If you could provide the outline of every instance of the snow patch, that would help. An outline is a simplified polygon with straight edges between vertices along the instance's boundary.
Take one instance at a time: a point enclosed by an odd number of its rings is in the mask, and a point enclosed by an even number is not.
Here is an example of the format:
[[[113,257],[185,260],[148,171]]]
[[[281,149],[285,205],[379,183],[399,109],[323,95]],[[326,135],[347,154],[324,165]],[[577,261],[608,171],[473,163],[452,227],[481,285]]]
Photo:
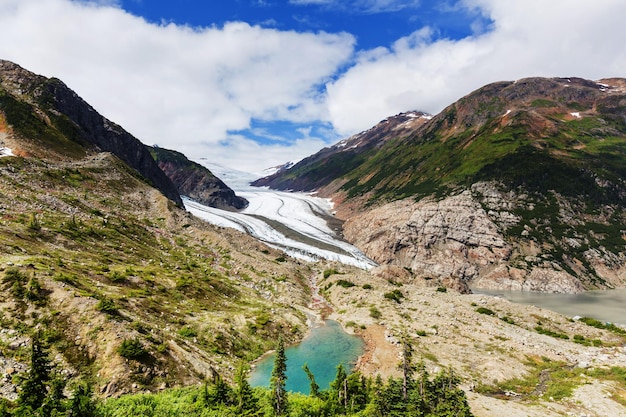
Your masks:
[[[13,156],[14,156],[12,149],[5,147],[0,147],[0,157]]]

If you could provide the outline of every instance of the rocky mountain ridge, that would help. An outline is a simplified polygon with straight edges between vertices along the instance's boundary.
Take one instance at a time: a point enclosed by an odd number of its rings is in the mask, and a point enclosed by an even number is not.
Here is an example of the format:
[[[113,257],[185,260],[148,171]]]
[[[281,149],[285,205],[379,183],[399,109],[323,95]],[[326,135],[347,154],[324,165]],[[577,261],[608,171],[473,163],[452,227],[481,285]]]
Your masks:
[[[301,263],[233,229],[213,227],[186,213],[113,153],[98,151],[71,134],[72,129],[56,129],[66,120],[34,104],[29,92],[0,92],[0,149],[0,208],[0,397],[15,400],[19,376],[28,370],[29,343],[36,333],[49,350],[52,363],[71,389],[79,383],[89,383],[101,399],[136,393],[140,394],[205,383],[215,372],[230,381],[238,365],[250,363],[272,348],[280,335],[289,345],[303,339],[312,320],[328,316],[364,337],[367,347],[358,368],[368,376],[397,374],[401,337],[409,337],[430,372],[453,367],[470,399],[472,410],[477,417],[585,415],[596,417],[624,414],[626,357],[623,329],[599,322],[576,320],[538,308],[510,303],[498,297],[459,294],[440,287],[436,279],[417,279],[412,268],[388,264],[373,273],[335,263]],[[410,200],[396,200],[394,210],[417,230],[428,231],[428,250],[451,238],[474,248],[500,247],[502,251],[489,259],[495,264],[510,248],[489,219],[498,218],[512,228],[520,215],[511,207],[534,204],[525,194],[503,193],[496,185],[486,183],[455,195],[449,204],[438,198],[422,201],[424,215],[414,217]],[[486,215],[452,216],[457,207],[479,210],[474,199],[479,197]],[[567,384],[572,394],[553,389]],[[0,398],[0,408],[16,406]],[[150,396],[142,396],[141,404],[152,404]],[[396,246],[400,252],[411,248]]]
[[[345,139],[330,147],[324,148],[317,153],[304,159],[296,164],[283,167],[273,174],[250,183],[255,186],[268,186],[274,189],[310,192],[327,185],[337,178],[341,178],[364,161],[363,156],[366,152],[380,148],[389,137],[406,134],[430,120],[431,116],[425,113],[413,111],[399,114],[388,118],[382,121],[373,128]]]
[[[345,219],[344,236],[373,259],[384,264],[410,269],[416,278],[434,278],[454,282],[462,289],[469,284],[495,289],[518,289],[555,292],[577,292],[587,288],[611,288],[626,285],[625,255],[626,199],[626,80],[613,78],[595,82],[576,78],[531,78],[516,81],[490,84],[464,97],[428,120],[403,130],[386,129],[388,120],[356,137],[371,134],[367,149],[347,156],[340,145],[323,150],[282,173],[257,181],[259,185],[315,191],[335,200],[338,217]]]
[[[240,197],[220,179],[215,176],[209,169],[188,159],[180,152],[165,149],[155,146],[147,147],[160,168],[174,184],[180,194],[204,205],[226,210],[241,210],[249,204],[245,199]]]
[[[87,103],[61,81],[54,78],[49,79],[32,73],[9,61],[0,60],[0,86],[2,87],[0,108],[4,114],[5,123],[10,125],[20,140],[14,139],[10,147],[16,155],[35,156],[42,158],[67,157],[74,158],[101,151],[113,153],[150,182],[177,205],[182,206],[182,201],[175,187],[156,164],[141,142],[119,126],[100,115]]]

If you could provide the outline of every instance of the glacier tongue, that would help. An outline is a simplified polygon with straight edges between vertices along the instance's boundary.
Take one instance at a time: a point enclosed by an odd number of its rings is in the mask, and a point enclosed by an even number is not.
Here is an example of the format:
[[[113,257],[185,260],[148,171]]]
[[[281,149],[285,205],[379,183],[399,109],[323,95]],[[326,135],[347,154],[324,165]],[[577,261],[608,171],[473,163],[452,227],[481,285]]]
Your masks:
[[[249,206],[241,212],[231,212],[205,206],[188,199],[183,199],[186,209],[194,215],[214,225],[233,228],[245,232],[271,246],[281,250],[291,256],[309,261],[326,259],[366,269],[372,269],[377,265],[354,246],[338,238],[335,233],[327,224],[323,217],[330,216],[332,205],[330,201],[302,193],[281,192],[263,188],[252,187],[248,185],[251,179],[248,174],[228,171],[221,167],[209,166],[212,172],[217,175],[240,195],[249,201]]]

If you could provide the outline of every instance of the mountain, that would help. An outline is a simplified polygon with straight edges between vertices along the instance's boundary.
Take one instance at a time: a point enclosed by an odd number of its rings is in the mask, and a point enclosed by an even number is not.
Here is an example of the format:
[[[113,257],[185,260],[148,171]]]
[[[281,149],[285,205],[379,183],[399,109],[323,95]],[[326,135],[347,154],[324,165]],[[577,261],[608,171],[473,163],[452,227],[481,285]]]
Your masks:
[[[230,393],[223,381],[233,382],[237,367],[248,365],[274,347],[281,336],[288,345],[298,343],[322,317],[339,321],[346,330],[363,336],[366,350],[356,366],[366,376],[396,377],[393,390],[401,398],[400,360],[408,339],[420,356],[420,366],[435,374],[444,368],[449,376],[435,381],[457,384],[460,379],[476,416],[516,415],[549,417],[570,414],[594,416],[624,415],[625,382],[624,329],[595,320],[575,320],[553,312],[483,295],[463,295],[441,288],[437,279],[418,279],[410,269],[387,264],[375,273],[331,262],[303,263],[232,229],[213,227],[184,211],[119,156],[91,143],[80,126],[54,108],[40,103],[42,79],[9,71],[10,76],[1,75],[0,108],[0,408],[1,415],[33,415],[69,401],[58,398],[82,386],[81,404],[92,386],[98,399],[99,415],[134,415],[159,413],[170,415],[238,415],[235,398],[243,384]],[[28,372],[32,339],[39,338],[54,369],[47,384],[29,384],[41,390],[33,397],[52,399],[34,413],[17,400],[19,389],[42,374]],[[318,398],[289,395],[292,415],[317,415],[323,407],[335,416],[336,395]],[[269,391],[252,390],[262,408],[269,408]],[[49,364],[40,356],[34,355],[40,370]],[[453,236],[463,237],[460,221]],[[380,229],[381,224],[374,222],[363,228]],[[60,381],[68,383],[66,392],[59,389]],[[387,214],[402,215],[400,206]],[[412,208],[407,199],[396,201]]]
[[[21,141],[12,145],[13,151],[16,155],[33,156],[44,159],[49,158],[80,158],[92,153],[102,151],[111,152],[151,183],[177,205],[182,206],[182,201],[175,187],[159,168],[141,142],[119,126],[106,119],[98,113],[60,80],[36,75],[9,61],[0,60],[0,107],[4,115],[5,123],[11,126],[13,131],[21,137]]]
[[[306,328],[305,310],[310,298],[306,278],[312,273],[310,267],[284,260],[284,255],[235,230],[215,228],[185,212],[176,188],[160,169],[147,148],[120,127],[101,116],[60,81],[37,76],[7,61],[0,62],[0,280],[0,395],[15,399],[17,391],[11,376],[27,368],[29,338],[39,333],[65,380],[90,382],[102,397],[199,383],[215,370],[230,380],[238,361],[250,362],[272,348],[280,334],[290,344],[302,338]],[[209,175],[202,173],[199,185]],[[0,409],[5,405],[0,397]]]
[[[240,210],[246,207],[249,203],[243,198],[236,196],[234,191],[228,187],[225,183],[214,175],[210,170],[203,166],[188,159],[183,153],[154,146],[147,148],[160,168],[174,184],[181,195],[188,197],[204,205],[218,208],[226,210]]]
[[[432,117],[428,114],[420,112],[406,112],[384,120],[374,127],[366,131],[345,139],[330,147],[326,148],[294,165],[290,164],[281,167],[272,175],[256,180],[250,184],[254,186],[268,186],[275,189],[299,191],[313,191],[343,177],[365,162],[369,154],[378,150],[389,139],[399,135],[403,135],[422,125]]]
[[[585,288],[609,288],[626,284],[625,254],[626,204],[626,80],[617,78],[593,81],[576,78],[529,78],[516,81],[490,84],[469,94],[428,120],[401,129],[405,116],[396,116],[348,140],[351,146],[340,143],[302,161],[289,170],[257,181],[257,185],[317,192],[335,199],[338,216],[345,219],[344,236],[378,262],[411,270],[417,277],[434,278],[498,289],[519,289],[558,292],[578,292]],[[359,137],[368,137],[365,147],[358,144]]]

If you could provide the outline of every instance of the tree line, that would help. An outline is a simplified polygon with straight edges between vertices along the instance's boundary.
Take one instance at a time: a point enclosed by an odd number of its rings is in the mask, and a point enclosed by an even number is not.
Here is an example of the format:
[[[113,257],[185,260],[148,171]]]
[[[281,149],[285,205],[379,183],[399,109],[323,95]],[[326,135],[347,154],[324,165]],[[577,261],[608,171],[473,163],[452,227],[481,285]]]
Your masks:
[[[278,416],[301,417],[359,416],[366,417],[408,416],[425,417],[472,417],[465,394],[459,387],[460,379],[451,369],[445,369],[431,377],[422,362],[415,364],[413,360],[414,349],[406,336],[402,341],[403,353],[400,365],[401,376],[396,378],[366,377],[358,372],[348,373],[342,364],[337,367],[336,377],[328,389],[321,390],[307,364],[302,367],[311,382],[309,395],[291,392],[285,390],[287,363],[283,341],[279,338],[269,387],[251,387],[247,379],[248,364],[240,364],[231,385],[215,370],[203,386],[174,389],[155,394],[137,394],[102,400],[95,399],[89,384],[77,384],[70,396],[65,396],[66,382],[53,367],[40,338],[36,336],[32,338],[30,369],[20,379],[17,401],[0,400],[0,417],[170,417],[187,416],[210,417],[248,416],[271,417]]]

